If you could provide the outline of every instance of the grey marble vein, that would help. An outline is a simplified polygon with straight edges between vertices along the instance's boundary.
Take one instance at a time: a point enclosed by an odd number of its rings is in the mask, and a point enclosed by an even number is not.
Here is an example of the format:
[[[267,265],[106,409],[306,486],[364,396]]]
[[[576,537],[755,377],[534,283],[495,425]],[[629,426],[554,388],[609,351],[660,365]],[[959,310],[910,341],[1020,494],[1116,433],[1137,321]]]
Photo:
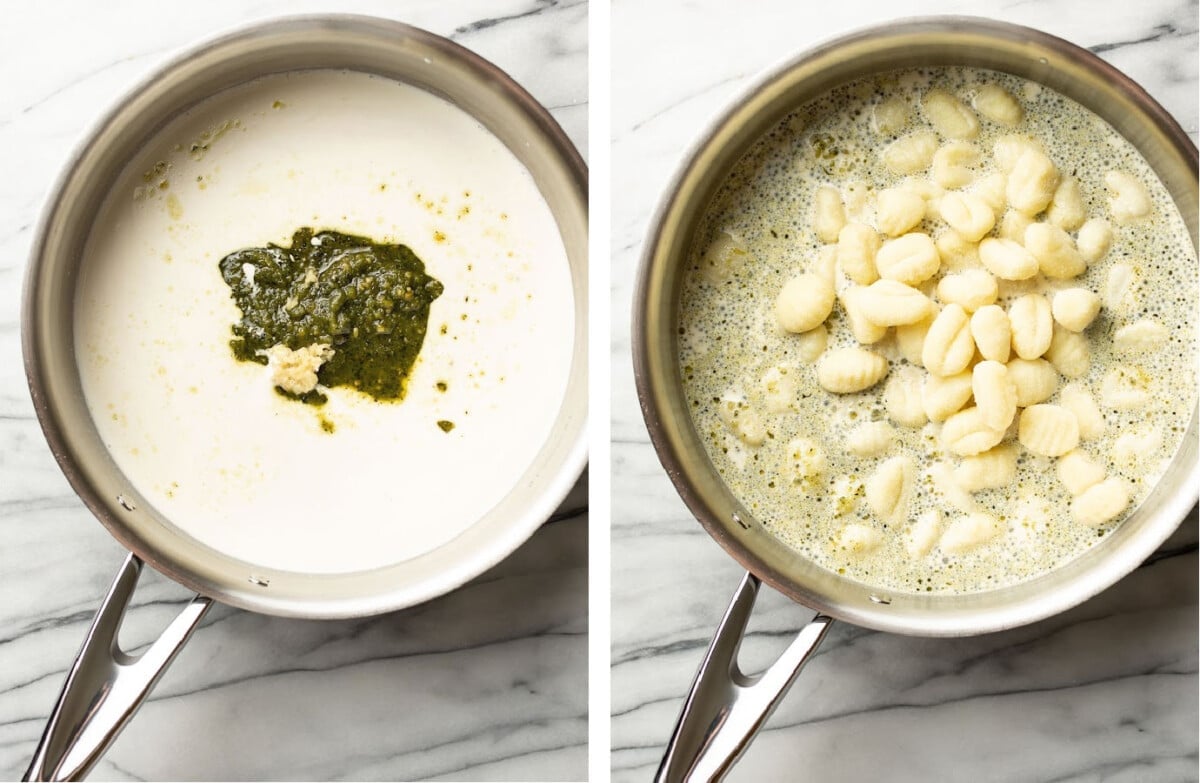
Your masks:
[[[612,9],[613,57],[612,342],[612,516],[612,780],[641,781],[651,777],[701,657],[742,572],[690,516],[656,459],[639,412],[632,375],[628,316],[643,233],[667,179],[694,136],[757,72],[811,45],[861,26],[903,16],[948,13],[988,16],[1038,27],[1098,53],[1138,81],[1196,138],[1198,123],[1197,5],[1186,0],[989,2],[939,0],[822,4],[818,14],[782,0],[746,5],[704,0],[667,6],[615,0]],[[1063,614],[1011,631],[961,639],[926,639],[884,634],[836,622],[826,640],[733,773],[730,781],[1008,781],[1196,781],[1199,711],[1197,692],[1197,523],[1195,510],[1160,552],[1111,589]],[[739,659],[748,672],[768,666],[813,613],[764,588]],[[655,72],[668,45],[670,69]]]
[[[587,776],[587,481],[585,475],[546,526],[511,557],[456,592],[406,611],[365,619],[326,622],[283,620],[218,606],[208,616],[139,714],[90,777],[95,780],[316,779],[578,780]],[[31,232],[46,193],[76,140],[90,122],[149,68],[196,39],[263,16],[331,10],[323,1],[210,2],[188,7],[186,15],[143,0],[114,6],[84,3],[24,4],[11,8],[0,36],[0,171],[0,374],[0,521],[6,537],[0,552],[0,779],[22,774],[67,670],[124,553],[76,498],[52,459],[32,411],[20,359],[19,294]],[[365,0],[337,5],[339,11],[392,17],[452,37],[505,69],[550,110],[585,155],[587,140],[587,3],[523,0],[403,3]],[[148,645],[190,596],[182,587],[146,570],[121,633],[122,647],[135,652]],[[53,45],[38,32],[53,30]]]

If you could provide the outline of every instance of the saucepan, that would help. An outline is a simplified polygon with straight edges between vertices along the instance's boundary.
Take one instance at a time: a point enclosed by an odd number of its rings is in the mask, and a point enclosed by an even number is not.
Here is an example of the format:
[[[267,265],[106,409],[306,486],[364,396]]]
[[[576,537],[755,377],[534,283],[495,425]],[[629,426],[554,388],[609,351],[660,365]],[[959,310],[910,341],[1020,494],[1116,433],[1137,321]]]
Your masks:
[[[252,611],[297,618],[344,618],[379,614],[421,603],[456,588],[509,555],[547,519],[580,475],[586,459],[587,332],[587,169],[575,148],[546,110],[496,66],[442,37],[393,21],[356,16],[326,15],[284,18],[255,24],[210,40],[173,59],[130,92],[93,128],[71,157],[49,197],[34,239],[25,285],[22,320],[24,361],[34,406],[54,456],[80,499],[130,553],[103,603],[74,664],[27,774],[28,779],[77,779],[85,775],[129,719],[214,601]],[[142,496],[109,455],[86,405],[74,351],[72,306],[88,233],[111,185],[143,144],[169,120],[218,92],[267,74],[317,68],[347,69],[381,75],[430,92],[466,111],[503,142],[529,171],[552,212],[568,256],[575,313],[572,360],[566,390],[557,410],[546,411],[554,426],[530,466],[497,504],[453,540],[417,558],[363,572],[314,574],[269,569],[225,555],[184,533]],[[117,645],[118,628],[144,562],[197,594],[154,644],[135,659]]]
[[[1105,540],[1070,563],[1034,579],[1002,589],[963,595],[912,594],[884,591],[826,570],[797,553],[771,534],[726,485],[710,462],[689,414],[678,367],[677,325],[683,269],[707,206],[735,164],[761,136],[793,110],[837,86],[867,75],[912,67],[958,65],[1007,72],[1052,88],[1101,116],[1139,149],[1168,189],[1197,244],[1197,150],[1177,123],[1132,80],[1088,51],[1033,29],[977,18],[939,17],[889,23],[831,41],[770,70],[716,118],[685,157],[663,196],[647,236],[633,305],[633,351],[639,401],[656,453],[686,505],[711,536],[747,570],[704,657],[658,770],[657,781],[722,779],[746,748],[836,619],[882,631],[911,635],[953,637],[998,631],[1037,621],[1079,604],[1128,574],[1167,538],[1197,501],[1197,416],[1194,410],[1183,444],[1146,500]],[[738,668],[736,656],[761,581],[818,613],[784,652],[761,676],[749,677]]]

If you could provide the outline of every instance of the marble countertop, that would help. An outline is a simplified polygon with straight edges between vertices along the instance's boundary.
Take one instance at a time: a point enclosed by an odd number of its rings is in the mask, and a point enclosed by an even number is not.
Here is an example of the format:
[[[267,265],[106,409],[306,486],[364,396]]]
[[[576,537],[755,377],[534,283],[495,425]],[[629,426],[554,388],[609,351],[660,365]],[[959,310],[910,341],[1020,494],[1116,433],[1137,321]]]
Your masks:
[[[1197,17],[1195,4],[1171,0],[1004,2],[913,0],[820,4],[819,12],[785,0],[744,4],[702,0],[671,6],[616,0],[612,9],[613,60],[612,181],[613,422],[612,651],[612,780],[647,781],[654,771],[700,659],[742,573],[688,513],[656,459],[638,410],[632,375],[628,321],[633,278],[649,216],[670,173],[701,127],[762,69],[793,53],[856,27],[896,17],[945,13],[982,15],[1038,27],[1089,48],[1136,79],[1172,113],[1195,140],[1197,132]],[[960,639],[909,638],[837,624],[729,779],[733,781],[811,780],[832,783],[867,781],[1193,781],[1197,779],[1197,518],[1194,510],[1175,535],[1149,562],[1102,595],[1059,616],[1014,631]],[[750,671],[771,661],[813,613],[764,588],[742,653]]]
[[[219,606],[210,613],[144,707],[90,776],[95,780],[228,779],[583,779],[587,773],[587,498],[584,478],[548,525],[502,564],[450,595],[403,612],[360,620],[328,622],[283,620]],[[236,24],[271,15],[337,10],[396,18],[453,38],[501,66],[545,104],[581,150],[587,151],[587,2],[546,3],[527,0],[436,2],[269,0],[253,3],[224,0],[178,7],[138,0],[124,4],[30,3],[9,8],[0,35],[0,172],[0,448],[0,520],[6,536],[0,551],[0,779],[16,779],[24,772],[64,677],[124,553],[77,499],[58,470],[33,414],[22,369],[18,328],[20,290],[32,229],[45,194],[75,140],[92,120],[146,71],[181,47]],[[126,648],[147,644],[189,597],[185,589],[147,571],[121,634]]]

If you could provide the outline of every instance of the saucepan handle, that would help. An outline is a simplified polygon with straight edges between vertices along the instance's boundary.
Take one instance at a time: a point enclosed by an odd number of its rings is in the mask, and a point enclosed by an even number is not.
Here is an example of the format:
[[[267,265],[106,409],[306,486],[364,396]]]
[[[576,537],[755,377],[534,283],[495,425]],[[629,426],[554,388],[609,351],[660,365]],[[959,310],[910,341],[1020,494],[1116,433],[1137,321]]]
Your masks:
[[[741,582],[714,636],[692,685],[655,778],[656,783],[692,783],[721,780],[747,748],[760,728],[773,711],[819,644],[833,621],[830,617],[818,614],[800,633],[778,660],[759,676],[747,677],[738,667],[737,656],[760,585],[758,577],[748,572]]]
[[[118,573],[96,616],[67,678],[24,780],[81,780],[116,738],[187,640],[212,603],[210,598],[197,595],[143,654],[135,658],[123,652],[118,645],[118,635],[125,612],[141,572],[142,560],[130,553]]]

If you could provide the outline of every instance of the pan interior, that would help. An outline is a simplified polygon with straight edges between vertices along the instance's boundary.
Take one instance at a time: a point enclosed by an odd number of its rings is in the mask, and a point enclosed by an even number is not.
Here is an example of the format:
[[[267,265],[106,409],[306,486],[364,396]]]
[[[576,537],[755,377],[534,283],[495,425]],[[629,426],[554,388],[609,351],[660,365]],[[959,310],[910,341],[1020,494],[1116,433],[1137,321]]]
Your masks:
[[[64,174],[43,218],[26,287],[26,363],[36,406],[52,448],[77,492],[120,541],[161,571],[192,588],[237,606],[276,614],[321,617],[364,615],[410,605],[448,591],[495,563],[522,543],[550,513],[570,488],[583,466],[586,411],[586,171],[577,153],[548,114],[495,67],[442,38],[396,23],[359,16],[296,17],[246,28],[206,44],[172,62],[136,90],[96,127]],[[253,565],[204,545],[174,526],[122,475],[93,424],[83,395],[73,347],[71,314],[87,238],[110,187],[143,146],[176,117],[211,96],[264,76],[317,69],[358,71],[395,80],[446,101],[468,113],[509,149],[531,176],[550,211],[569,262],[569,288],[574,301],[569,364],[562,399],[546,413],[554,418],[528,468],[494,506],[452,540],[400,563],[340,574]]]
[[[1139,149],[1169,190],[1196,243],[1197,217],[1196,152],[1178,126],[1136,86],[1100,61],[1062,41],[1023,28],[973,19],[936,19],[865,31],[834,42],[774,69],[719,118],[685,160],[662,203],[646,247],[635,308],[635,364],[644,414],[658,453],[686,503],[719,543],[746,567],[794,599],[838,617],[878,629],[925,635],[961,635],[1011,627],[1056,613],[1093,595],[1132,569],[1166,537],[1193,504],[1196,467],[1196,418],[1194,412],[1181,449],[1150,496],[1106,541],[1065,566],[1030,581],[1004,589],[961,595],[922,595],[883,592],[839,576],[808,561],[767,532],[717,476],[691,423],[682,392],[674,327],[677,323],[683,264],[710,200],[751,145],[794,109],[840,85],[866,75],[923,66],[958,65],[1005,72],[1040,83],[1072,98],[1110,123]]]

